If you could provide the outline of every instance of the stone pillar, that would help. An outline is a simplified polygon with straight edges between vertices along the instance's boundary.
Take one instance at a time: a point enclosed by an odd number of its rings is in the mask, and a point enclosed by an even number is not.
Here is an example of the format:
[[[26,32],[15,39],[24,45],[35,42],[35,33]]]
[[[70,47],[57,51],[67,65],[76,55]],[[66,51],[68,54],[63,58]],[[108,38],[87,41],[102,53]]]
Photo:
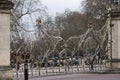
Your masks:
[[[12,75],[12,69],[10,67],[10,10],[13,6],[12,2],[7,0],[0,0],[0,80],[6,80],[8,78],[12,78],[13,73]]]
[[[111,59],[112,65],[112,69],[115,70],[120,70],[120,11],[116,11],[118,12],[112,12],[111,17],[112,21],[112,25],[113,23],[114,25],[112,28],[112,42],[113,40],[112,45],[112,61]]]

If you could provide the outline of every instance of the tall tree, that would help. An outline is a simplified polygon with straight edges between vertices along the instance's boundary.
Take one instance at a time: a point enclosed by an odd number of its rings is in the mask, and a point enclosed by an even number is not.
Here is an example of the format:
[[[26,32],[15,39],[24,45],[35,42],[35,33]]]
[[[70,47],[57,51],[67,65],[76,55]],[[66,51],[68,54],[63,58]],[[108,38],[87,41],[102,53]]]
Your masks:
[[[60,32],[61,30],[61,35],[60,33],[61,37],[63,37],[66,41],[69,37],[73,36],[77,36],[82,34],[86,31],[87,27],[87,19],[85,15],[80,13],[81,12],[73,11],[74,12],[70,11],[65,11],[64,14],[56,16],[56,24],[59,29],[61,29]]]
[[[107,12],[107,8],[109,4],[109,0],[85,0],[83,4],[84,4],[84,14],[86,14],[86,17],[87,15],[89,21],[91,21],[92,20],[95,26],[95,30],[96,28],[97,30],[101,28],[105,23],[106,19],[105,15]]]
[[[11,40],[11,52],[13,52],[17,54],[18,56],[19,54],[17,53],[28,53],[28,52],[32,53],[32,51],[31,51],[33,46],[32,45],[32,41],[35,40],[35,36],[33,35],[36,30],[36,19],[39,18],[43,19],[44,21],[44,16],[45,18],[47,13],[46,11],[46,7],[41,4],[40,0],[13,0],[14,5],[15,4],[13,9],[11,11],[11,30],[10,28],[11,34],[10,36]]]

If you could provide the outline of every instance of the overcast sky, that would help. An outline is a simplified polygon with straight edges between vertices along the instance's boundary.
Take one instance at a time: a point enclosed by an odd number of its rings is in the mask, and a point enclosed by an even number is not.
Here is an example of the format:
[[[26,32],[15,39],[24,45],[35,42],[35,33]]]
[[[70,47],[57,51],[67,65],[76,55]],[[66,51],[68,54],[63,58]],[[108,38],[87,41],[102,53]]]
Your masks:
[[[49,14],[54,16],[56,13],[57,12],[62,12],[67,8],[71,8],[69,9],[73,11],[76,10],[80,10],[80,5],[81,1],[84,1],[82,0],[41,0],[42,4],[46,6],[47,6],[48,10],[49,10]]]

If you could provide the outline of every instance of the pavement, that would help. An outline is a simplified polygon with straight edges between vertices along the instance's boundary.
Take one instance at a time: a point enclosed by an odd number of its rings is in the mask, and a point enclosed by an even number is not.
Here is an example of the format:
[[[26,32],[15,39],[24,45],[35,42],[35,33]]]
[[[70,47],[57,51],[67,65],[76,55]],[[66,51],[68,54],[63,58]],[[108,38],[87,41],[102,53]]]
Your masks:
[[[120,80],[120,74],[67,74],[63,75],[52,76],[40,77],[35,77],[28,80]]]
[[[95,70],[91,71],[89,71],[89,68],[85,68],[85,71],[81,70],[83,68],[79,68],[75,67],[72,69],[72,68],[68,70],[71,70],[66,72],[64,68],[60,68],[60,72],[59,73],[59,68],[56,68],[52,69],[54,68],[49,68],[48,67],[47,72],[46,74],[46,69],[42,69],[40,70],[40,74],[39,76],[39,71],[36,69],[30,70],[29,73],[29,80],[120,80],[120,70],[112,71],[114,70],[108,70],[106,71],[104,67],[98,68],[100,67],[95,68]],[[16,75],[16,71],[14,71],[14,79],[12,80],[24,80],[24,73],[23,71],[19,71],[18,74],[18,78]],[[103,79],[101,78],[104,77]],[[96,79],[99,78],[101,79]]]

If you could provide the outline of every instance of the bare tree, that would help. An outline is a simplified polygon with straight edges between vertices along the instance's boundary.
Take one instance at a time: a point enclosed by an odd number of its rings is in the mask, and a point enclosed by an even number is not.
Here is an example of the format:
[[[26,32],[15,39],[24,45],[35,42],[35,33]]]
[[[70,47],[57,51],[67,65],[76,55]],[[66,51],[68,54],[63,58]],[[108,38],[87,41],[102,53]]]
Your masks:
[[[47,12],[46,13],[47,9],[46,7],[42,5],[40,0],[13,0],[14,5],[15,4],[13,9],[11,11],[11,30],[10,28],[11,34],[11,52],[13,52],[17,54],[18,56],[19,54],[17,53],[21,53],[25,52],[23,53],[31,52],[32,48],[32,42],[35,38],[36,37],[32,34],[34,34],[36,30],[36,19],[40,18],[44,20],[45,16],[46,18]]]

